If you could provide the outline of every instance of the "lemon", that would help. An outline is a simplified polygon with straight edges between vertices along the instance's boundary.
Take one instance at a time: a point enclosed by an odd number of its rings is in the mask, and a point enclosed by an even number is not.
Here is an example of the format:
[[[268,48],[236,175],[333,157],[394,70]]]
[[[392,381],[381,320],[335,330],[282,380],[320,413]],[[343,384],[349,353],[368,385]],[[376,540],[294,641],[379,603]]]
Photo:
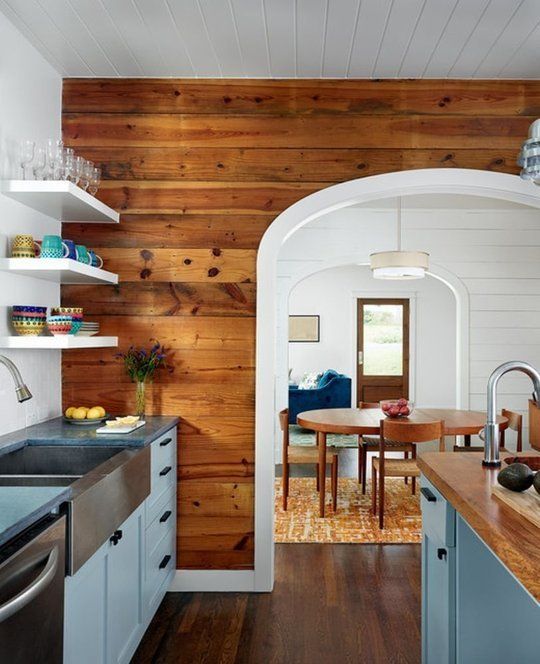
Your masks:
[[[74,417],[73,416],[73,412],[77,409],[74,407],[69,407],[65,412],[65,417],[70,418]]]
[[[97,419],[101,417],[101,409],[98,407],[93,407],[87,411],[86,416],[87,419]]]
[[[88,407],[84,406],[77,406],[76,409],[81,410],[88,411],[89,409]]]
[[[92,410],[97,411],[99,411],[99,413],[98,417],[105,417],[106,413],[106,411],[103,407],[99,406],[94,406],[92,409]]]
[[[73,411],[72,416],[73,419],[81,420],[86,418],[87,409],[83,408],[77,408]]]

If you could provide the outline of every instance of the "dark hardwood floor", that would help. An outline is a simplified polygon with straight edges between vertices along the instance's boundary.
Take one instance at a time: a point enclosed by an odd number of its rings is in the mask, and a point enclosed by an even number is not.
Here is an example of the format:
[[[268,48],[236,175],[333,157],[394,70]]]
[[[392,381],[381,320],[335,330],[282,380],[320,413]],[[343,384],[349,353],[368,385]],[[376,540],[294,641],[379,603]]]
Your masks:
[[[367,664],[420,663],[420,547],[416,545],[286,544],[278,544],[276,548],[276,580],[274,592],[265,594],[213,593],[171,593],[167,595],[133,659],[133,663],[228,664]]]

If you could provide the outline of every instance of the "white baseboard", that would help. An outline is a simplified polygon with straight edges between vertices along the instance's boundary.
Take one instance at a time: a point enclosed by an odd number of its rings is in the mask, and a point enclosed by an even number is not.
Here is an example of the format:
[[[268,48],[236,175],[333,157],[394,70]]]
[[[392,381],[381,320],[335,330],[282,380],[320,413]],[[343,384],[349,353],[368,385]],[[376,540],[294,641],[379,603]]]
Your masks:
[[[174,576],[168,592],[254,592],[255,576],[254,570],[177,570]]]

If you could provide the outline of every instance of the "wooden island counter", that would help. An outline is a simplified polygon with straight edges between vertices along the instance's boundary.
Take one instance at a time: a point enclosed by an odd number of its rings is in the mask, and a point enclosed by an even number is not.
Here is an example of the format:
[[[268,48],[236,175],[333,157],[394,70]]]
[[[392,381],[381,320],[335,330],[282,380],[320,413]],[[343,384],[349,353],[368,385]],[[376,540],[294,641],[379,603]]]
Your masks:
[[[422,553],[422,663],[497,664],[540,660],[540,528],[491,495],[499,470],[482,467],[482,453],[433,453],[424,453],[418,461],[421,472],[421,495],[423,530]],[[527,452],[527,456],[540,456],[534,452]],[[502,459],[510,454],[501,452]]]

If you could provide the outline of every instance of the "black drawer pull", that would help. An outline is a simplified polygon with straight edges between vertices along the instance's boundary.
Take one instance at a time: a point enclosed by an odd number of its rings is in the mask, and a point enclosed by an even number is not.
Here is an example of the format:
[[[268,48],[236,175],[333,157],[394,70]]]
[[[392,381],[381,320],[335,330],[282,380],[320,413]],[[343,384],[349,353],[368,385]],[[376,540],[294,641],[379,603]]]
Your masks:
[[[435,502],[437,501],[437,497],[435,495],[430,489],[426,487],[422,487],[421,489],[421,493],[428,502]]]
[[[168,510],[164,512],[160,519],[161,524],[162,523],[165,523],[169,518],[171,516],[172,512],[171,510]]]
[[[164,476],[168,474],[172,469],[172,467],[171,466],[167,466],[161,470],[159,474],[160,476]]]
[[[160,442],[159,445],[162,447],[166,446],[171,443],[173,439],[171,438],[167,438]]]
[[[168,564],[171,559],[171,556],[169,555],[165,555],[159,565],[159,569],[164,569]]]
[[[446,549],[442,548],[438,548],[437,551],[437,558],[440,560],[446,559],[447,555],[447,553]]]
[[[116,530],[110,538],[110,541],[115,547],[123,537],[123,533],[122,530]]]

